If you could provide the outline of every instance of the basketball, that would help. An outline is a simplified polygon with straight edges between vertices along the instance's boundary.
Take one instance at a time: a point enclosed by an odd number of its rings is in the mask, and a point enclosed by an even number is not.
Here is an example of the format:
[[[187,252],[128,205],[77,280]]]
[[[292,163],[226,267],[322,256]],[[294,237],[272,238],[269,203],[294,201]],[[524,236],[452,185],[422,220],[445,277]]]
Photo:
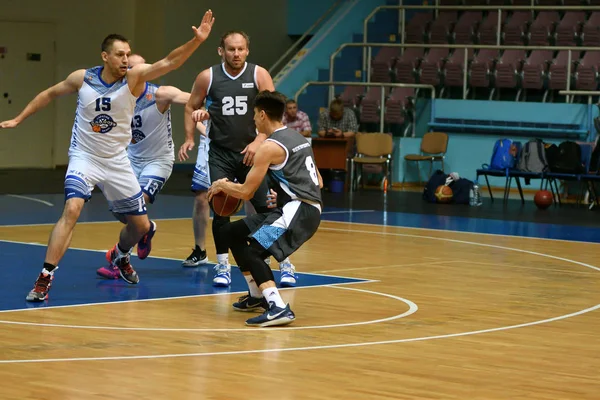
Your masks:
[[[453,195],[452,189],[448,186],[444,185],[439,185],[441,186],[438,186],[435,192],[435,197],[437,198],[437,202],[440,203],[448,203],[452,201]]]
[[[216,214],[220,216],[227,217],[231,216],[235,214],[240,210],[243,205],[243,200],[227,195],[223,192],[219,192],[212,197],[210,204],[212,209]]]
[[[541,190],[537,192],[536,193],[534,197],[534,202],[539,209],[544,210],[551,206],[553,202],[553,197],[551,192],[546,190]]]

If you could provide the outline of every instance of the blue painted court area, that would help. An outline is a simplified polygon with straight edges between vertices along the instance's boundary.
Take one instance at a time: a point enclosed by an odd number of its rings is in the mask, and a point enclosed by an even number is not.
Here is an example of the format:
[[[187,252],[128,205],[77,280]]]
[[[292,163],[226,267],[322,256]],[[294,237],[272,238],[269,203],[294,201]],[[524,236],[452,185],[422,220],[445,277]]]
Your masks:
[[[44,258],[46,250],[45,246],[0,241],[0,251],[4,268],[0,269],[1,294],[0,301],[0,311],[15,310],[40,307],[64,306],[136,300],[167,298],[225,293],[247,292],[246,282],[238,268],[232,268],[232,285],[228,288],[216,288],[212,287],[213,271],[213,264],[195,268],[183,268],[180,260],[163,259],[150,257],[142,261],[134,257],[132,262],[140,277],[140,284],[130,285],[121,280],[106,280],[96,275],[96,269],[106,264],[103,252],[69,249],[61,262],[50,292],[50,297],[47,301],[39,303],[30,303],[25,301],[26,294],[31,290],[36,279],[41,270],[41,262]],[[364,280],[331,276],[299,273],[298,287],[363,282]],[[279,271],[273,271],[277,282],[279,281]]]

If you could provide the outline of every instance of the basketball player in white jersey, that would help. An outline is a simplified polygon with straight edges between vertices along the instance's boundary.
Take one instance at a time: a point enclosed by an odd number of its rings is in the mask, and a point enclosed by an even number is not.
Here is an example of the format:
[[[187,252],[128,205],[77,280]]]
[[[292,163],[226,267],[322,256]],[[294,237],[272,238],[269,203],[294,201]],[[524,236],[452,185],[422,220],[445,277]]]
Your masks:
[[[172,86],[160,86],[147,82],[145,91],[137,102],[131,126],[132,130],[132,139],[127,148],[128,156],[134,173],[139,183],[146,204],[153,204],[157,195],[162,189],[172,172],[174,160],[174,149],[171,125],[171,104],[186,104],[189,99],[190,94]],[[97,269],[97,274],[107,279],[118,279],[120,275],[120,269],[113,264]],[[138,245],[138,258],[145,259],[151,250],[151,235],[146,234]],[[139,64],[146,64],[145,59],[140,55],[134,54],[129,57],[129,66],[133,67]],[[209,207],[206,201],[205,212],[198,217],[205,232],[209,219]],[[126,223],[125,215],[113,213],[119,221]],[[199,244],[204,249],[204,233]],[[202,123],[197,123],[199,129],[205,128]],[[207,262],[206,258],[198,263]]]
[[[194,124],[210,118],[208,133],[210,139],[209,160],[210,169],[209,173],[211,182],[223,178],[243,182],[253,162],[254,154],[267,136],[256,132],[252,116],[251,104],[259,90],[274,90],[272,78],[266,69],[246,61],[249,51],[249,36],[241,31],[229,31],[222,36],[218,52],[222,59],[222,63],[202,71],[195,80],[190,99],[185,110],[186,141],[179,150],[179,159],[183,161],[188,158],[187,152],[194,148]],[[213,285],[228,287],[231,283],[231,270],[228,255],[227,239],[221,236],[221,228],[229,221],[229,217],[222,217],[215,215],[213,221],[213,234],[217,255]],[[281,276],[280,285],[285,286],[295,286],[297,278],[294,267],[287,258],[280,263]],[[251,201],[256,211],[266,212],[268,189],[265,181]],[[198,112],[205,100],[207,111]],[[197,257],[193,252],[188,259],[192,259]],[[194,120],[191,116],[195,112]]]
[[[50,103],[54,98],[68,94],[79,93],[69,152],[69,163],[65,179],[65,204],[63,214],[51,232],[43,268],[32,289],[26,297],[27,301],[46,301],[59,262],[69,246],[75,225],[86,201],[90,199],[94,186],[99,186],[113,211],[127,215],[127,223],[120,232],[119,242],[105,255],[108,261],[119,268],[121,277],[130,284],[138,284],[139,278],[129,261],[131,250],[140,239],[154,228],[147,216],[145,202],[127,156],[126,148],[132,138],[131,125],[136,103],[146,89],[146,83],[180,67],[209,35],[214,21],[210,10],[205,13],[199,28],[193,27],[194,38],[171,52],[167,57],[153,64],[141,64],[129,69],[128,60],[131,50],[127,39],[119,35],[109,35],[102,43],[102,66],[78,70],[70,74],[65,80],[38,94],[15,119],[0,123],[0,128],[12,128]]]

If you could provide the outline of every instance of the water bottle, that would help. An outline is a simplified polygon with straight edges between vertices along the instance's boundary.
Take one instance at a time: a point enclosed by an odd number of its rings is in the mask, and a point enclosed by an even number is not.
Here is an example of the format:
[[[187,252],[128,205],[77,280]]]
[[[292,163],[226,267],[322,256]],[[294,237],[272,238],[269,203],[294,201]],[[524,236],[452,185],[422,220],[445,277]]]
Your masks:
[[[469,193],[469,204],[470,206],[474,206],[475,204],[475,200],[474,185],[470,188]]]
[[[475,181],[472,188],[473,194],[473,203],[475,203],[471,205],[477,206],[481,206],[482,204],[480,189],[480,187],[476,181]]]

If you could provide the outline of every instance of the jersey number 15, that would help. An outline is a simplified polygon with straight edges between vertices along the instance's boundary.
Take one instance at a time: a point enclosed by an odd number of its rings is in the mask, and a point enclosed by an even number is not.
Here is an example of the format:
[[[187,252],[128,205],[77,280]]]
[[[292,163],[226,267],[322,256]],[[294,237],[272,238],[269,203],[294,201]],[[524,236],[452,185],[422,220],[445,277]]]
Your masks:
[[[241,115],[245,115],[247,112],[247,102],[248,96],[235,96],[235,98],[231,96],[225,96],[222,101],[222,113],[224,116]]]

